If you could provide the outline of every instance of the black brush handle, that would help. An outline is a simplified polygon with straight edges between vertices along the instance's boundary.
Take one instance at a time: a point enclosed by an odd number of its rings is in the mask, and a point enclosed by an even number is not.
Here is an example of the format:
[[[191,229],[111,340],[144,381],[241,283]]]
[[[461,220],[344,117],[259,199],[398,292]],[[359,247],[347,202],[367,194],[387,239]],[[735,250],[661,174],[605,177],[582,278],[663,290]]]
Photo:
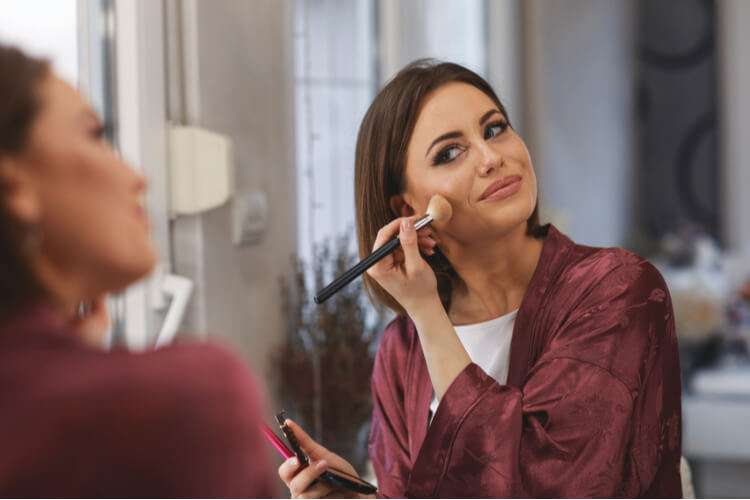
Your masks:
[[[321,304],[345,286],[399,246],[400,243],[398,237],[394,237],[367,257],[351,268],[317,293],[314,297],[315,304]]]

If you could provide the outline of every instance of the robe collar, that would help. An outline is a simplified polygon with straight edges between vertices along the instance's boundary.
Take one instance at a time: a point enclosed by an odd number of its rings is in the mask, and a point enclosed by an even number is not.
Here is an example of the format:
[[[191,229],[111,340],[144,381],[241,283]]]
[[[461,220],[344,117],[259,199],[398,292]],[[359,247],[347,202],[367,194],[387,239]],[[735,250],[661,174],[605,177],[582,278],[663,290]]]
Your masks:
[[[527,374],[540,355],[549,332],[538,327],[539,311],[544,307],[545,299],[551,284],[556,282],[568,263],[569,256],[575,245],[568,237],[561,233],[549,223],[546,227],[546,237],[540,258],[531,280],[522,300],[515,322],[511,342],[509,370],[507,384],[516,388],[521,389]]]

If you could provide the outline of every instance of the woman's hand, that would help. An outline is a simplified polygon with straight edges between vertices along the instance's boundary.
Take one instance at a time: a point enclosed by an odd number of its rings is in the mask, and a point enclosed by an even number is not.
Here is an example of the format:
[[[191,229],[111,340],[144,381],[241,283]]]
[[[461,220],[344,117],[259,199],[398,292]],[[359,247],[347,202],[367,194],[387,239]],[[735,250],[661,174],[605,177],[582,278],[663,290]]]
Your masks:
[[[383,245],[398,232],[401,246],[368,270],[369,274],[402,305],[416,326],[432,383],[439,401],[460,372],[471,363],[470,357],[456,334],[450,319],[440,301],[437,290],[437,280],[430,266],[420,255],[419,250],[429,246],[429,255],[436,242],[428,233],[417,235],[413,225],[415,217],[394,220],[379,231],[374,245],[375,249]]]
[[[432,229],[428,226],[420,230],[418,235],[415,230],[414,223],[417,217],[397,218],[379,230],[373,247],[373,251],[380,247],[397,234],[401,245],[366,272],[405,308],[410,316],[414,317],[421,308],[427,304],[433,305],[435,301],[439,302],[437,291],[437,280],[434,273],[429,265],[420,254],[420,250],[427,255],[433,255],[436,242],[432,237]]]
[[[375,498],[375,496],[362,495],[350,490],[335,485],[324,478],[318,478],[329,466],[356,476],[359,475],[347,461],[318,444],[304,432],[304,430],[291,420],[287,418],[286,422],[292,430],[302,449],[308,456],[310,460],[310,465],[301,470],[297,458],[293,457],[287,460],[279,467],[278,472],[280,477],[290,490],[292,498]]]

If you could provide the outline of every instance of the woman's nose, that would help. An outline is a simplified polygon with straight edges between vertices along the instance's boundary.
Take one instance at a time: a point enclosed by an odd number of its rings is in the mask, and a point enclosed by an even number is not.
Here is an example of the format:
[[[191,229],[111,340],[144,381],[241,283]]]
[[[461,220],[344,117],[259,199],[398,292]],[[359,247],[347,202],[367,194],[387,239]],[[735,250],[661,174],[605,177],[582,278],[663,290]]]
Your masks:
[[[478,170],[480,176],[487,176],[504,165],[504,160],[502,154],[501,154],[485,144],[481,149],[481,156]]]

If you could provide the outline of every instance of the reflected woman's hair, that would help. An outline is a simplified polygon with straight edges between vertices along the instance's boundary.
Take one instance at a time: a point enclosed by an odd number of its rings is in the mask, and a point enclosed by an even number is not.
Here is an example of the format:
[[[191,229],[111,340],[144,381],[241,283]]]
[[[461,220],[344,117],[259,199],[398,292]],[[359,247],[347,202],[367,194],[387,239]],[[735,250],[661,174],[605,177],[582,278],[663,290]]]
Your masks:
[[[356,148],[355,167],[355,189],[359,250],[362,259],[371,252],[378,230],[397,217],[391,208],[389,201],[392,196],[403,193],[405,189],[406,158],[409,144],[422,104],[429,94],[447,84],[457,82],[472,85],[488,96],[495,104],[510,126],[510,121],[506,109],[488,82],[476,73],[460,65],[424,59],[415,61],[400,71],[378,94],[370,106],[361,124]],[[439,295],[445,309],[449,309],[452,290],[459,279],[449,262],[437,248],[435,254],[425,258],[437,276]],[[403,307],[365,273],[364,280],[367,291],[373,301],[391,309],[401,316],[406,315]],[[537,205],[527,222],[527,233],[535,235],[540,231]]]
[[[27,56],[17,49],[0,45],[0,109],[0,319],[24,306],[33,302],[43,295],[43,290],[31,269],[24,249],[34,242],[34,228],[25,227],[12,216],[5,202],[5,196],[9,188],[3,180],[3,166],[4,160],[23,153],[25,149],[31,126],[42,106],[38,90],[39,86],[50,71],[49,64],[45,61]]]

